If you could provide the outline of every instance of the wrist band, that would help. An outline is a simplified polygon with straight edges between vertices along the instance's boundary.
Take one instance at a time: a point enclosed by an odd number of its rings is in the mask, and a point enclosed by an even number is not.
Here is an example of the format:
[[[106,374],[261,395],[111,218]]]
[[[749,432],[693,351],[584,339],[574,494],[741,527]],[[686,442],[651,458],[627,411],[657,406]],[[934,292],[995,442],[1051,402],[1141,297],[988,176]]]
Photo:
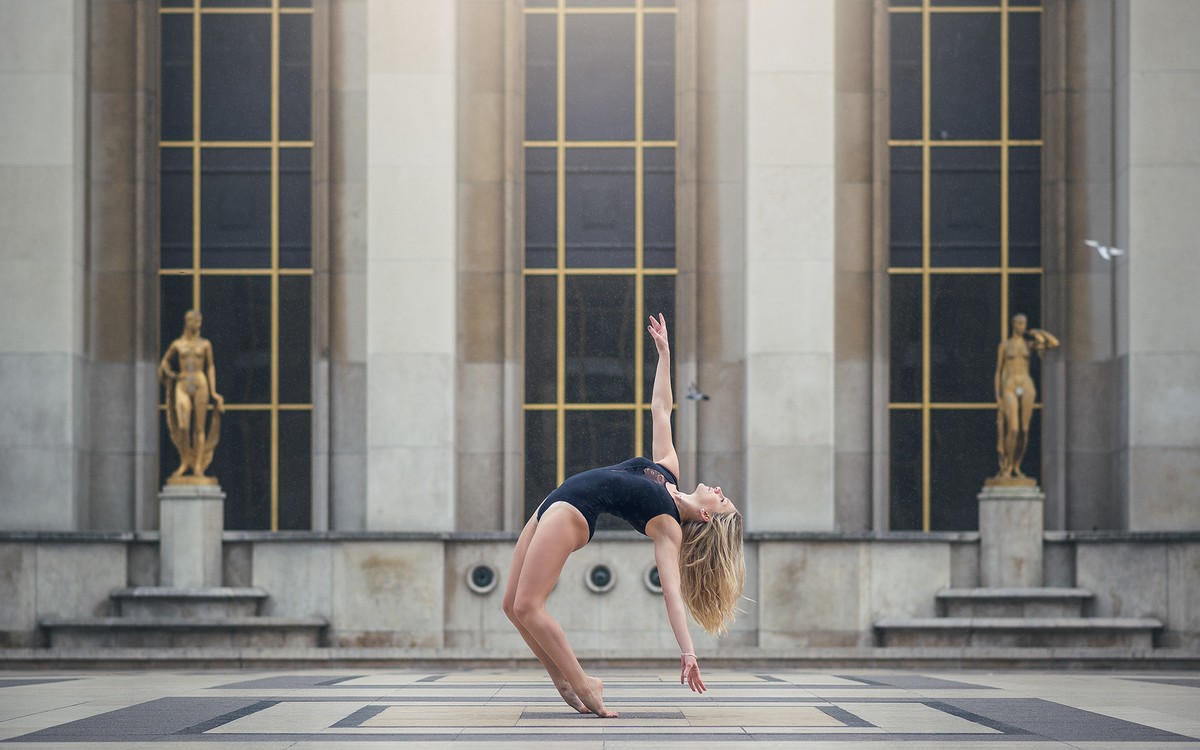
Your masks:
[[[681,657],[691,656],[696,658],[696,654],[691,652],[681,652]]]

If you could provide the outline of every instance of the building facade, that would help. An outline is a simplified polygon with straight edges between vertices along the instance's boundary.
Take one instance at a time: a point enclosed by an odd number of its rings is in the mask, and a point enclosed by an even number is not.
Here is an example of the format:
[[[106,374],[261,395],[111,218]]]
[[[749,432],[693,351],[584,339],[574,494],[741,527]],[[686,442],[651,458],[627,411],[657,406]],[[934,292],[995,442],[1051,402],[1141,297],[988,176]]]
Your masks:
[[[1047,583],[1102,588],[1095,612],[1160,616],[1170,645],[1194,644],[1200,631],[1200,325],[1200,273],[1187,263],[1200,181],[1200,58],[1192,39],[1200,4],[1181,0],[14,0],[0,5],[0,403],[0,550],[19,574],[2,631],[27,644],[40,616],[101,608],[107,588],[151,582],[159,487],[175,466],[155,371],[189,308],[201,309],[227,408],[212,470],[225,490],[226,578],[271,590],[277,611],[328,616],[336,643],[434,646],[509,644],[498,609],[456,583],[479,560],[504,570],[507,544],[542,497],[568,474],[647,451],[653,348],[643,330],[647,314],[664,311],[672,328],[677,440],[685,482],[719,482],[746,512],[755,604],[732,640],[736,646],[868,645],[875,616],[931,612],[937,587],[978,583],[977,492],[996,467],[995,352],[1018,312],[1063,341],[1033,365],[1039,392],[1026,467],[1046,493]],[[27,605],[47,584],[38,565],[70,566],[96,555],[105,571],[86,596]],[[597,648],[629,602],[593,603],[581,586]],[[403,617],[355,603],[383,592],[427,603]],[[617,533],[588,550],[598,560],[637,542]],[[297,568],[327,582],[284,594]],[[1106,259],[1084,240],[1124,250]]]

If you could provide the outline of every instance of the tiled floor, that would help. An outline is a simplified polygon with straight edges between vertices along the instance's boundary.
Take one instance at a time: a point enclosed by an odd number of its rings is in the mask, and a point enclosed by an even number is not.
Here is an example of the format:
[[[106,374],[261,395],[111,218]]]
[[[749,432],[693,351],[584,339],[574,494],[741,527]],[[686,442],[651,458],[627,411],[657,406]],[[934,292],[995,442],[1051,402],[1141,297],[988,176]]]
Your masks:
[[[279,748],[362,747],[383,741],[407,748],[446,746],[497,749],[532,745],[551,748],[723,747],[750,742],[756,746],[952,748],[1126,748],[1158,745],[1200,748],[1200,674],[1020,672],[958,673],[913,670],[804,672],[713,671],[705,675],[710,690],[701,697],[688,692],[672,674],[643,670],[595,670],[606,682],[606,703],[622,715],[608,720],[579,715],[561,703],[547,678],[532,670],[458,670],[423,672],[396,669],[215,672],[0,673],[0,750],[6,747],[69,748],[138,746]]]

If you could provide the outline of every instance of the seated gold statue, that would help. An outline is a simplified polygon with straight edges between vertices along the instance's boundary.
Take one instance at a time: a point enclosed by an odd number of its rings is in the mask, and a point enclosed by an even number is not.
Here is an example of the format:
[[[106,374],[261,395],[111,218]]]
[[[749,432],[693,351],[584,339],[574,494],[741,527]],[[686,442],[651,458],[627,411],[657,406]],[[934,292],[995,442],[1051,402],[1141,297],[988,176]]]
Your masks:
[[[999,472],[992,480],[999,481],[1024,478],[1020,465],[1028,446],[1028,434],[1037,393],[1028,369],[1031,353],[1042,354],[1045,350],[1058,347],[1060,341],[1046,330],[1028,329],[1026,315],[1018,314],[1012,317],[1012,334],[999,345],[994,385],[998,409],[997,431],[998,437]]]
[[[167,478],[167,483],[215,484],[217,479],[203,475],[212,460],[213,453],[219,439],[220,415],[224,410],[224,398],[215,391],[215,370],[211,343],[199,335],[203,317],[197,309],[186,312],[183,334],[170,344],[158,367],[159,380],[166,388],[166,416],[171,439],[181,457],[181,465]],[[210,399],[214,402],[211,423],[206,427]],[[172,370],[169,363],[173,355],[178,360],[178,371]],[[184,476],[190,469],[190,476]]]

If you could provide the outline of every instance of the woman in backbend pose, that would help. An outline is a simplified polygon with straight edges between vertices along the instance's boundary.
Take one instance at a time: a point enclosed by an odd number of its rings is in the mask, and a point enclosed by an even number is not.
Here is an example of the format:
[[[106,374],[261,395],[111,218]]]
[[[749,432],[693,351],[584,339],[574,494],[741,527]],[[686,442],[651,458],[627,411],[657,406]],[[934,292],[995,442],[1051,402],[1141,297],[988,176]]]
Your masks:
[[[586,674],[575,656],[559,623],[546,611],[546,600],[555,586],[568,556],[588,543],[594,533],[597,516],[602,512],[615,515],[654,540],[654,554],[669,620],[681,651],[681,681],[697,692],[705,691],[686,618],[685,605],[702,628],[715,635],[723,634],[734,617],[737,601],[743,592],[745,572],[740,514],[719,488],[698,484],[690,495],[678,489],[679,460],[673,444],[670,421],[673,400],[670,379],[670,356],[666,323],[661,314],[647,326],[658,353],[652,400],[654,462],[641,457],[572,476],[550,494],[527,523],[517,541],[503,603],[504,611],[548,673],[565,701],[579,712],[612,718],[618,714],[604,707],[601,680]]]

